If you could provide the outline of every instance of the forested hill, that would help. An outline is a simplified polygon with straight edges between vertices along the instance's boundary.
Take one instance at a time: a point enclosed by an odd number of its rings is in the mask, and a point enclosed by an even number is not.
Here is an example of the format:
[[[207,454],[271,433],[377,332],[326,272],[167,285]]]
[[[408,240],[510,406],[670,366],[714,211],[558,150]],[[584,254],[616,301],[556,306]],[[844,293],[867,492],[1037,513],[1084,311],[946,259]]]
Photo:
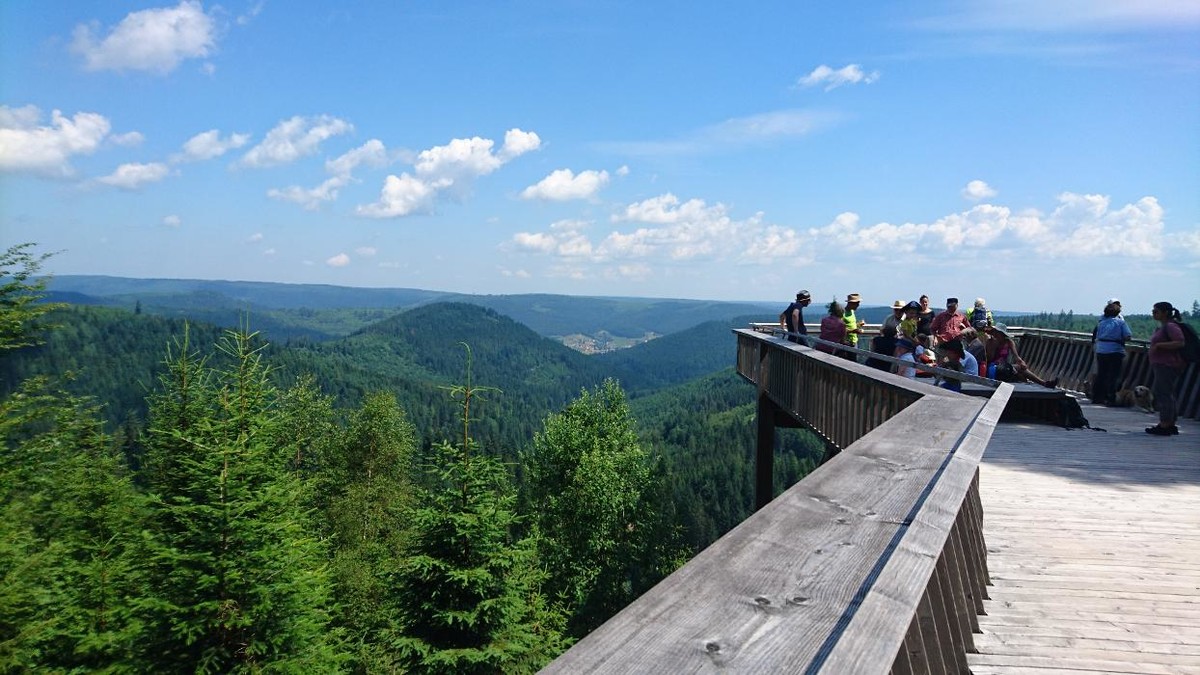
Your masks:
[[[393,391],[418,428],[435,436],[452,430],[458,415],[456,404],[450,397],[447,388],[465,383],[467,352],[470,348],[472,384],[495,388],[472,414],[477,418],[476,429],[485,447],[500,448],[501,454],[510,455],[531,439],[534,430],[547,414],[564,406],[585,388],[601,383],[607,373],[598,363],[491,310],[462,303],[439,303],[413,309],[340,339],[316,343],[299,344],[274,352],[272,360],[288,378],[311,373],[324,392],[334,395],[340,405],[357,405],[367,393],[377,390]]]
[[[343,407],[358,406],[370,391],[392,391],[427,440],[436,440],[453,428],[458,410],[447,389],[464,381],[468,344],[473,355],[472,374],[474,384],[498,388],[478,408],[480,440],[509,455],[532,436],[532,431],[548,413],[561,408],[583,389],[600,383],[606,375],[603,365],[488,309],[460,303],[440,303],[421,307],[380,322],[347,337],[322,342],[266,343],[264,353],[280,386],[288,386],[301,376],[312,375],[319,388]],[[49,315],[58,328],[45,334],[46,344],[19,350],[0,360],[0,390],[9,394],[22,380],[35,375],[54,375],[68,392],[96,397],[111,423],[145,415],[145,395],[154,388],[169,347],[182,339],[187,326],[190,350],[220,358],[212,349],[225,329],[201,322],[189,322],[105,307],[70,306]]]
[[[610,352],[593,357],[606,371],[619,380],[624,388],[633,397],[641,396],[728,368],[733,364],[736,351],[736,340],[731,328],[745,326],[759,317],[745,316],[729,320],[707,321],[678,332],[627,349]]]
[[[49,300],[80,304],[115,306],[157,315],[186,318],[233,327],[246,324],[276,342],[301,337],[322,340],[345,336],[399,312],[435,302],[462,302],[495,310],[543,336],[594,335],[601,331],[628,338],[675,333],[707,321],[726,320],[737,315],[754,315],[757,320],[771,320],[785,305],[669,299],[588,297],[542,294],[518,295],[471,295],[415,289],[380,289],[252,282],[144,279],[66,275],[49,280]]]
[[[55,293],[72,293],[131,307],[138,301],[165,307],[199,306],[210,304],[203,298],[209,298],[233,307],[246,306],[276,309],[330,309],[391,307],[402,308],[433,301],[452,295],[444,292],[399,288],[354,288],[313,284],[293,284],[266,282],[175,279],[144,279],[91,275],[59,275],[49,280],[50,301],[56,299]]]

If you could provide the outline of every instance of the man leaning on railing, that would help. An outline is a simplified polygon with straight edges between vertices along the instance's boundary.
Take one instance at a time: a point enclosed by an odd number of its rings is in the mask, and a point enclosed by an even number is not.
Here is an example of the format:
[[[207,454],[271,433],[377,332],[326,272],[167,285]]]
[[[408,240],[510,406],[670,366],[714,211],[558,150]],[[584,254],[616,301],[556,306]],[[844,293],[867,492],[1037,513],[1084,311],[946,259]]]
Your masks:
[[[786,329],[788,333],[788,339],[793,342],[799,343],[802,341],[794,334],[807,335],[807,329],[804,322],[803,309],[811,303],[811,294],[806,290],[802,290],[796,293],[796,300],[790,304],[780,315],[780,326]]]

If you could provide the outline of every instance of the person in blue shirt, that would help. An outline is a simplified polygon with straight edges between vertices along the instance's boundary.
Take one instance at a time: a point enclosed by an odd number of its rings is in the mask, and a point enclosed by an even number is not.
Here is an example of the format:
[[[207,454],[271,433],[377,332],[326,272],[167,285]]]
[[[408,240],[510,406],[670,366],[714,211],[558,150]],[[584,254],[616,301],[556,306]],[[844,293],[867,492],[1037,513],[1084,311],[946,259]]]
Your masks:
[[[1103,311],[1103,316],[1099,321],[1093,333],[1093,338],[1097,372],[1092,386],[1091,399],[1092,403],[1116,405],[1115,394],[1120,379],[1121,371],[1126,352],[1126,342],[1132,338],[1131,330],[1121,316],[1121,302],[1114,298],[1107,303]]]

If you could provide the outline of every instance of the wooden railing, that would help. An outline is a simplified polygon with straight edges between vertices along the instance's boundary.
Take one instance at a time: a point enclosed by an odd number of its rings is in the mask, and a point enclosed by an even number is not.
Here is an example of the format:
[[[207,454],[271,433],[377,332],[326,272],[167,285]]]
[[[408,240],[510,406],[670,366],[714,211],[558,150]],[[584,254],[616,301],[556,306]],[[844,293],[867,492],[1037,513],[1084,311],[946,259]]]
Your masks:
[[[1059,387],[1083,395],[1090,394],[1090,384],[1095,375],[1094,346],[1089,333],[1026,327],[1010,326],[1009,330],[1017,344],[1019,352],[1035,372],[1044,379],[1059,378]],[[1138,385],[1151,386],[1153,380],[1148,357],[1149,344],[1144,340],[1130,340],[1126,346],[1126,353],[1118,389],[1132,389]],[[1190,364],[1176,383],[1176,396],[1179,417],[1200,419],[1200,364]],[[777,322],[750,324],[756,331],[771,333],[780,331]],[[864,335],[868,339],[877,334],[880,325],[867,324]],[[809,335],[816,335],[819,329],[818,325],[808,324]]]
[[[1094,352],[1090,334],[1046,329],[1013,327],[1012,331],[1021,355],[1039,375],[1045,378],[1057,377],[1061,387],[1086,394],[1095,374]],[[1118,388],[1131,389],[1139,385],[1150,386],[1153,381],[1148,356],[1148,342],[1134,339],[1127,344],[1121,379]],[[1176,397],[1179,417],[1200,419],[1200,365],[1192,363],[1177,381]]]
[[[990,399],[966,396],[886,373],[751,330],[738,330],[738,372],[758,387],[760,446],[780,414],[815,428],[843,451],[762,508],[550,664],[544,672],[688,672],[709,671],[837,673],[964,672],[988,582],[977,474],[979,460],[1013,388],[1001,383]]]

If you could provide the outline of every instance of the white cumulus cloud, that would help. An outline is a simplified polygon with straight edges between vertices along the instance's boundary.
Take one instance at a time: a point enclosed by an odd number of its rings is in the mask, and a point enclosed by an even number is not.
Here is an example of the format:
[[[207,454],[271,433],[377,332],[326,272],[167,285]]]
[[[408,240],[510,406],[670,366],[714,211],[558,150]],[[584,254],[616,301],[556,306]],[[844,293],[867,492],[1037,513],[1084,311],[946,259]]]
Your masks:
[[[223,155],[231,150],[242,147],[250,140],[250,135],[234,133],[222,139],[218,130],[214,129],[200,133],[194,136],[183,144],[183,154],[176,159],[180,161],[200,161],[212,159]]]
[[[325,167],[327,172],[335,176],[350,175],[360,164],[378,168],[386,166],[389,162],[386,148],[382,142],[377,139],[372,139],[357,148],[353,149],[334,159],[326,162]]]
[[[378,203],[357,206],[356,211],[358,215],[377,218],[399,217],[427,211],[431,208],[437,189],[423,181],[403,172],[400,176],[390,175],[386,178]]]
[[[361,256],[366,257],[372,257],[377,254],[377,250],[375,247],[363,246],[355,249],[355,253]]]
[[[1164,256],[1164,210],[1154,197],[1146,197],[1115,210],[1110,209],[1110,197],[1103,195],[1084,195],[1067,192],[1058,196],[1059,205],[1045,220],[1044,234],[1039,242],[1039,251],[1052,257],[1075,257],[1118,256],[1151,259],[1158,259]]]
[[[169,167],[163,163],[127,163],[119,166],[112,174],[96,179],[100,183],[124,189],[133,190],[146,184],[160,181],[166,177],[170,171]]]
[[[163,218],[162,224],[168,227],[177,228],[182,224],[182,219],[177,215],[171,214],[173,215],[168,215]]]
[[[576,175],[569,169],[560,169],[554,171],[536,184],[525,188],[520,195],[525,199],[537,199],[549,201],[562,201],[594,198],[597,194],[609,181],[608,171],[585,170]]]
[[[829,91],[838,87],[849,84],[871,84],[877,81],[880,77],[879,71],[864,72],[860,64],[850,64],[839,69],[834,69],[827,65],[822,64],[805,76],[799,79],[798,84],[804,87],[824,86],[825,91]]]
[[[310,211],[319,209],[322,204],[336,199],[340,189],[346,185],[350,179],[346,176],[333,176],[315,187],[306,189],[299,186],[290,186],[278,189],[274,188],[268,190],[267,196],[273,199],[293,202]]]
[[[353,180],[352,171],[359,166],[364,164],[377,167],[385,166],[389,161],[386,149],[382,142],[376,139],[372,139],[360,147],[353,149],[334,159],[326,161],[325,168],[332,176],[313,188],[304,188],[297,186],[268,190],[267,195],[271,198],[296,203],[308,210],[317,210],[324,203],[336,200],[340,190]]]
[[[973,201],[978,201],[996,196],[998,192],[982,180],[971,180],[963,189],[961,193],[964,198]]]
[[[344,253],[340,253],[324,261],[327,265],[333,267],[342,267],[347,266],[350,262],[350,257]]]
[[[249,150],[239,161],[240,166],[256,168],[275,166],[288,163],[317,152],[321,143],[332,137],[351,132],[354,128],[349,122],[327,115],[311,118],[298,116],[282,121],[268,133],[262,142]]]
[[[1013,209],[1008,206],[984,203],[925,222],[862,222],[857,212],[843,212],[821,227],[792,227],[765,222],[761,212],[746,218],[735,218],[723,203],[710,204],[700,199],[682,200],[669,193],[627,205],[609,219],[617,229],[597,236],[588,233],[593,223],[576,220],[557,221],[541,231],[518,232],[505,244],[509,249],[556,260],[548,274],[576,278],[576,274],[617,278],[622,266],[669,266],[693,261],[800,266],[817,263],[822,251],[853,250],[864,262],[892,264],[903,260],[915,263],[950,255],[958,262],[993,264],[1006,257],[1040,260],[1104,258],[1155,261],[1168,257],[1181,260],[1185,268],[1200,268],[1200,229],[1167,232],[1164,209],[1152,195],[1117,207],[1107,195],[1065,193],[1056,196],[1056,207],[1048,215],[1032,208]]]
[[[486,138],[452,139],[448,144],[421,151],[416,157],[413,174],[403,173],[399,176],[391,175],[387,177],[378,202],[357,207],[356,214],[378,218],[403,216],[431,210],[438,194],[449,189],[464,195],[474,179],[491,173],[516,157],[539,148],[541,142],[536,133],[512,129],[505,133],[505,142],[499,153],[493,152],[495,141]]]
[[[100,26],[93,24],[83,24],[75,27],[71,49],[82,57],[86,70],[140,70],[165,74],[175,69],[183,59],[207,57],[216,46],[216,24],[212,17],[205,13],[200,2],[185,0],[175,7],[142,10],[130,13],[105,35],[97,35]]]
[[[28,172],[51,176],[65,177],[75,174],[70,162],[71,156],[92,154],[99,148],[111,130],[110,121],[100,114],[83,112],[67,117],[58,110],[52,111],[50,125],[39,125],[41,114],[39,109],[33,105],[15,109],[0,105],[0,171]]]
[[[261,233],[256,233],[247,238],[247,243],[258,243],[264,240],[265,236]]]

